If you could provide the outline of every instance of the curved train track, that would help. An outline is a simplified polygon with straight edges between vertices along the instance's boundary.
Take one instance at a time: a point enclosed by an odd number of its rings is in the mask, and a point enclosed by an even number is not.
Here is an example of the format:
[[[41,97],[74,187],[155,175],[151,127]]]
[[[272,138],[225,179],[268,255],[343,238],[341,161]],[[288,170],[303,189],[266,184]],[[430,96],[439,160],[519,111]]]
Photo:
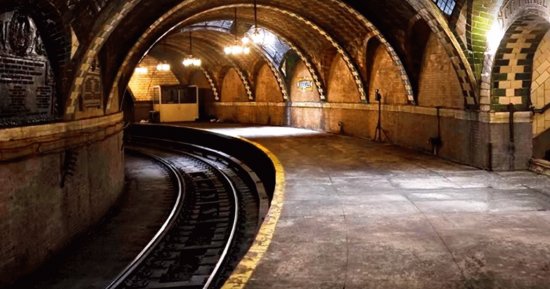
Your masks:
[[[135,259],[107,288],[111,289],[142,288],[219,288],[250,246],[267,210],[268,198],[260,180],[246,165],[225,154],[190,144],[157,138],[135,137],[128,141],[128,150],[150,157],[164,166],[169,172],[177,194],[174,206],[168,218],[156,235]]]

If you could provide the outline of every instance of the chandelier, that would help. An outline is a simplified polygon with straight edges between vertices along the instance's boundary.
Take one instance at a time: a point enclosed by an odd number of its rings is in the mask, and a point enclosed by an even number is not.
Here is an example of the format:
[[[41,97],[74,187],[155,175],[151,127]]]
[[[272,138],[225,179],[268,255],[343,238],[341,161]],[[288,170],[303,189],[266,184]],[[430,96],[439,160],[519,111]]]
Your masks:
[[[147,67],[141,66],[139,66],[135,68],[135,73],[140,74],[147,74],[149,73],[149,69]]]
[[[226,55],[240,55],[245,54],[245,55],[250,53],[250,47],[248,47],[248,42],[249,44],[248,38],[245,37],[240,41],[238,41],[236,31],[237,27],[237,8],[235,8],[234,11],[234,20],[233,25],[235,30],[234,32],[234,36],[235,38],[233,44],[225,47],[224,51]],[[245,38],[247,39],[246,41]]]
[[[159,63],[156,67],[157,71],[165,72],[170,71],[171,67],[170,68],[170,64],[163,62],[161,63]]]
[[[202,62],[201,59],[197,58],[192,56],[192,33],[190,30],[189,35],[189,44],[190,48],[189,51],[189,55],[185,57],[182,63],[185,67],[197,67],[201,66]]]
[[[253,0],[254,20],[254,29],[250,36],[250,38],[246,36],[242,38],[242,42],[247,45],[251,41],[255,44],[262,44],[264,40],[264,36],[263,35],[258,28],[257,21],[257,0]]]

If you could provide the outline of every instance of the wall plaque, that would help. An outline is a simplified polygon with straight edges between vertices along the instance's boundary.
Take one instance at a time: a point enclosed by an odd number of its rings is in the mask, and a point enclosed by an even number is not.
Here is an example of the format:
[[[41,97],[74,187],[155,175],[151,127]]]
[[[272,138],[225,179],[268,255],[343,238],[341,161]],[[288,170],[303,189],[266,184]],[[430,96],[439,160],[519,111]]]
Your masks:
[[[100,75],[98,71],[89,71],[85,76],[82,88],[82,108],[87,109],[93,108],[100,109],[102,106],[103,99],[102,94],[103,96],[102,90],[101,79]]]
[[[36,26],[31,18],[17,10],[0,14],[0,126],[4,126],[7,121],[11,124],[23,124],[33,118],[38,119],[52,118],[54,111],[54,81],[43,43]]]
[[[300,78],[297,83],[297,87],[302,91],[304,92],[309,91],[313,91],[313,81],[310,79],[304,78]]]

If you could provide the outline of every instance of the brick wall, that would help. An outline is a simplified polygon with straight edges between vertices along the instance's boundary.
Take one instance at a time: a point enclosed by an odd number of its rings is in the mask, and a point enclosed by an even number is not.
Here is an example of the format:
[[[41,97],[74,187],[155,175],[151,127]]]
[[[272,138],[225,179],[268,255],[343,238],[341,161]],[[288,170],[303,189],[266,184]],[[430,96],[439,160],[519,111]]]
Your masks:
[[[452,108],[464,108],[464,100],[460,84],[451,63],[447,53],[433,33],[429,38],[426,47],[424,59],[422,65],[421,74],[419,82],[419,88],[418,103],[422,106],[432,106],[430,107],[440,106]]]
[[[487,33],[491,28],[496,13],[502,1],[498,0],[475,0],[470,4],[468,16],[469,17],[467,27],[468,44],[467,48],[473,52],[470,55],[470,61],[473,65],[476,75],[480,75],[481,73],[485,56],[484,55],[487,45],[486,41]]]
[[[291,82],[290,86],[290,97],[291,101],[295,102],[306,101],[319,101],[319,92],[318,92],[312,77],[305,64],[301,61],[299,61],[295,68]],[[299,82],[303,80],[311,80],[313,87],[310,89],[300,89],[298,86]]]
[[[328,89],[327,87],[328,95],[327,100],[330,102],[349,102],[356,103],[361,101],[361,97],[358,91],[356,83],[354,78],[341,56],[337,55],[333,60],[330,70],[330,75],[328,81]]]
[[[159,62],[153,58],[147,56],[142,61],[139,66],[141,67],[145,67],[148,69],[148,73],[144,74],[134,73],[129,83],[129,86],[133,93],[137,101],[152,101],[152,95],[153,87],[159,85],[175,85],[180,83],[173,73],[170,71],[165,72],[163,71],[156,71],[156,66]]]
[[[402,80],[401,75],[386,50],[383,46],[378,46],[375,52],[374,62],[366,64],[373,67],[368,70],[372,71],[369,84],[369,98],[373,103],[375,100],[375,89],[379,89],[382,96],[382,103],[389,104],[404,104],[408,102],[406,90]]]
[[[256,94],[255,92],[257,102],[283,102],[283,96],[281,92],[278,84],[271,70],[267,64],[264,64],[260,69],[256,78]]]
[[[199,88],[212,89],[208,80],[205,76],[203,72],[199,70],[195,70],[191,75],[189,80],[189,84],[198,86]]]
[[[242,101],[244,102],[249,101],[246,90],[241,78],[235,69],[232,68],[228,70],[223,79],[221,91],[221,100],[229,102],[238,101]]]

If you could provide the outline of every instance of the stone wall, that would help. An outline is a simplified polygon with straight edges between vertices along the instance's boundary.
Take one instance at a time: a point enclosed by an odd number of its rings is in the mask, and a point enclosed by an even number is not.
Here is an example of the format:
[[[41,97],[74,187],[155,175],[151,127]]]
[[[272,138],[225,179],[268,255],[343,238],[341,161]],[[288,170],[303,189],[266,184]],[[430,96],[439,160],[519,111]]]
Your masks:
[[[43,262],[64,247],[76,236],[85,232],[102,218],[118,199],[123,189],[124,181],[124,155],[122,149],[122,114],[71,123],[64,123],[5,130],[0,135],[0,184],[0,245],[0,287],[34,270]]]

